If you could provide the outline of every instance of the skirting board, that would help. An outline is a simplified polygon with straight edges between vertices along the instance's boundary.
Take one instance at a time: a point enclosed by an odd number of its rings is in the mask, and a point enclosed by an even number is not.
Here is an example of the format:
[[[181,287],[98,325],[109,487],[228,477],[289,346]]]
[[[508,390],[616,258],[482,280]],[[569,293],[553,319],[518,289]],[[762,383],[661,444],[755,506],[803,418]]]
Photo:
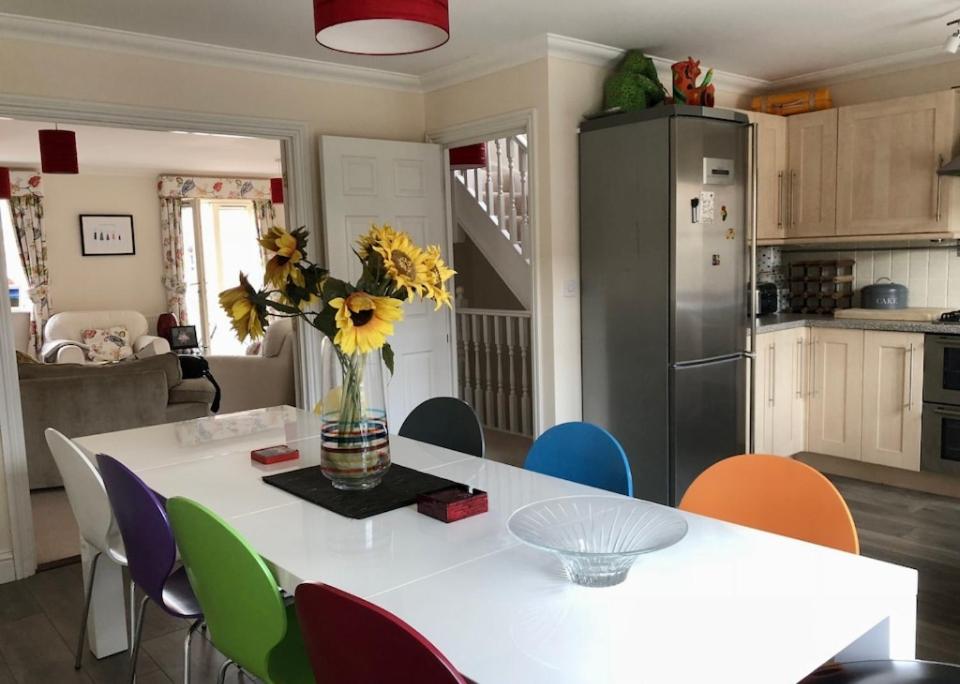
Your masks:
[[[0,584],[11,582],[16,579],[16,575],[13,555],[11,551],[0,552]]]
[[[875,483],[960,499],[960,477],[943,474],[910,471],[840,458],[812,452],[800,452],[793,457],[814,467],[824,473],[853,478]]]

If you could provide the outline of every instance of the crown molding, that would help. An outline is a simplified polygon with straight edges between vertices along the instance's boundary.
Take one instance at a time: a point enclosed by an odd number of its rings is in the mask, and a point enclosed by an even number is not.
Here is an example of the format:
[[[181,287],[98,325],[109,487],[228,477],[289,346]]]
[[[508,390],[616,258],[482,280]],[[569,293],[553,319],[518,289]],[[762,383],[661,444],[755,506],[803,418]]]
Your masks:
[[[847,80],[885,74],[928,64],[941,63],[958,60],[957,56],[944,52],[941,46],[937,45],[913,51],[901,53],[810,72],[768,82],[768,89],[778,89],[814,83],[823,83]]]
[[[546,57],[548,53],[548,34],[542,34],[534,37],[514,42],[506,46],[501,47],[489,54],[466,58],[427,72],[420,77],[421,87],[425,93],[461,83]]]
[[[70,45],[76,47],[113,51],[170,60],[349,84],[420,92],[422,80],[415,75],[273,54],[127,31],[0,12],[0,38],[14,40],[21,39]]]

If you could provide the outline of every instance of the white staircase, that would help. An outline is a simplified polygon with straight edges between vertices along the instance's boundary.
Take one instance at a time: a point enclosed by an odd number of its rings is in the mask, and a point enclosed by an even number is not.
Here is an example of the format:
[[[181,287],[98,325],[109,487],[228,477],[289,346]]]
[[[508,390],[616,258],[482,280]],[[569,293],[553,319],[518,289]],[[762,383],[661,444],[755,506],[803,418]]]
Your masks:
[[[528,312],[532,304],[532,282],[531,271],[528,168],[528,154],[525,134],[487,141],[487,168],[454,171],[453,203],[456,222],[466,233]]]

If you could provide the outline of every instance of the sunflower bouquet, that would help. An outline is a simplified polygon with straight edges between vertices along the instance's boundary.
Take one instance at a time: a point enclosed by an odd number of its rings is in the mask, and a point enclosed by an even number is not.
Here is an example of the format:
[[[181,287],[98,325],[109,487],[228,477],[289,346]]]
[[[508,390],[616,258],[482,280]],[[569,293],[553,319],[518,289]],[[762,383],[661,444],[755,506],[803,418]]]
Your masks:
[[[363,382],[369,354],[379,352],[384,364],[392,375],[394,367],[394,353],[387,340],[394,332],[394,325],[403,319],[403,303],[421,299],[432,300],[435,310],[451,303],[446,283],[456,273],[445,264],[438,246],[418,247],[408,234],[385,224],[375,225],[359,238],[354,251],[362,266],[361,275],[355,283],[333,278],[327,270],[306,259],[307,234],[304,227],[289,232],[280,226],[272,228],[259,238],[259,243],[270,256],[265,265],[263,289],[256,290],[241,272],[239,286],[220,292],[219,300],[240,340],[261,338],[272,317],[300,318],[329,338],[337,355],[342,372],[342,385],[337,397],[340,432],[346,434],[364,430]]]

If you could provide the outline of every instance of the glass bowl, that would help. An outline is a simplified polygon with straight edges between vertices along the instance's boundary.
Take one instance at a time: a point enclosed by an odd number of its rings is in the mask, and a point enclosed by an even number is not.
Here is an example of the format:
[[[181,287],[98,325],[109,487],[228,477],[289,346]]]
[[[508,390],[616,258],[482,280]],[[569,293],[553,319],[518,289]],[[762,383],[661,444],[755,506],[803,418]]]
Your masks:
[[[582,586],[601,587],[612,586],[623,582],[637,557],[673,545],[685,536],[688,526],[684,517],[675,510],[641,500],[610,496],[583,495],[550,499],[525,505],[514,512],[507,522],[508,530],[522,543],[556,553],[571,581]]]

